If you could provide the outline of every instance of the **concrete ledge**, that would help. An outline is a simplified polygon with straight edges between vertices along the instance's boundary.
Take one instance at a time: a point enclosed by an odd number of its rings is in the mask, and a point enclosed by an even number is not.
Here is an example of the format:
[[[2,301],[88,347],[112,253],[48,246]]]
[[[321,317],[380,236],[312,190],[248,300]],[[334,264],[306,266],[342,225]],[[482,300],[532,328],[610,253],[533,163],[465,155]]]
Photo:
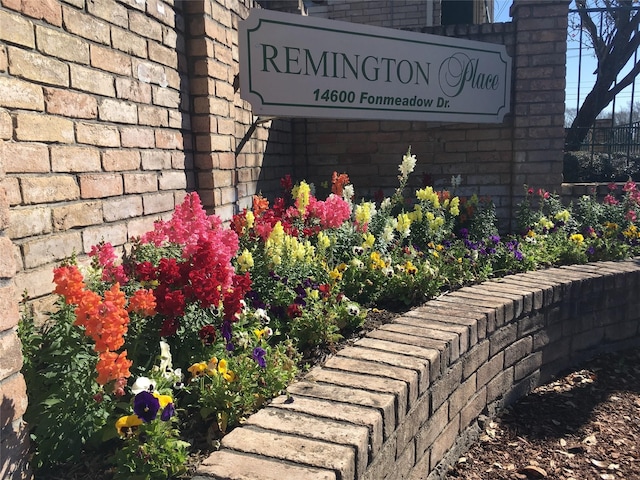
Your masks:
[[[640,345],[640,258],[617,262],[603,262],[518,274],[452,292],[413,310],[339,352],[322,366],[313,368],[303,379],[287,388],[291,398],[280,396],[223,439],[221,450],[210,455],[200,467],[194,480],[217,479],[330,480],[442,479],[448,467],[477,435],[479,415],[494,416],[498,409],[517,400],[564,369],[597,354]]]

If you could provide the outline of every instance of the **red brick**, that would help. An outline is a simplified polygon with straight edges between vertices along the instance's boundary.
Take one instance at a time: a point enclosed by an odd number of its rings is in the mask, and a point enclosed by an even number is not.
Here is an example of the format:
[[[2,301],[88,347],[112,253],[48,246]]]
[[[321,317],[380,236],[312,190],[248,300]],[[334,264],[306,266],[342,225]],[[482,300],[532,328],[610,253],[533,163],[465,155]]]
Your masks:
[[[90,95],[75,92],[67,90],[52,88],[45,88],[44,95],[47,112],[68,117],[90,119],[96,119],[98,110],[96,98]]]
[[[103,214],[105,222],[113,222],[124,219],[140,217],[143,213],[142,198],[136,195],[137,196],[131,196],[119,197],[103,201]]]
[[[139,124],[143,125],[154,126],[168,126],[168,113],[166,109],[160,107],[140,105],[138,108]]]
[[[157,129],[155,133],[156,141],[156,147],[163,149],[175,149],[180,150],[184,147],[183,138],[181,132],[175,130],[161,129]]]
[[[84,228],[82,233],[84,253],[89,253],[92,247],[102,241],[110,243],[115,246],[125,245],[127,238],[127,226],[121,223],[116,224],[106,224],[99,226]]]
[[[71,87],[75,89],[97,94],[108,97],[115,97],[115,92],[114,79],[111,74],[102,72],[96,69],[84,67],[79,65],[71,64],[70,69]]]
[[[168,171],[162,171],[159,181],[160,190],[166,190],[183,189],[187,186],[185,174],[184,172]]]
[[[22,0],[22,12],[26,15],[39,20],[41,19],[50,24],[57,26],[62,26],[62,12],[61,5],[55,0]]]
[[[174,108],[176,109],[180,107],[180,95],[179,91],[165,87],[152,85],[152,92],[153,104],[170,108]]]
[[[148,215],[171,211],[175,208],[175,203],[173,195],[171,192],[161,193],[145,195],[143,197],[144,214]]]
[[[124,192],[125,194],[153,192],[158,190],[158,181],[156,173],[135,173],[133,174],[123,174],[124,186]]]
[[[15,239],[35,236],[45,234],[51,232],[51,212],[50,208],[38,206],[34,207],[23,207],[10,210],[10,226],[7,230],[7,234],[10,238]]]
[[[18,324],[20,317],[20,313],[18,307],[18,296],[14,287],[10,282],[8,285],[0,286],[0,308],[2,313],[0,316],[0,331],[3,331],[14,328]]]
[[[12,278],[16,272],[16,268],[15,261],[12,255],[4,254],[0,256],[0,278]],[[10,238],[1,235],[0,240],[0,251],[5,252],[9,252],[13,250],[13,246]]]
[[[52,208],[53,227],[57,230],[65,231],[77,227],[100,224],[103,220],[102,209],[102,204],[97,202],[81,202]]]
[[[0,232],[8,228],[9,223],[9,199],[6,191],[0,183]]]
[[[129,27],[131,31],[144,37],[159,41],[162,41],[162,26],[156,21],[139,12],[131,12],[129,15]]]
[[[126,28],[128,25],[128,15],[127,8],[110,0],[93,0],[87,3],[87,11],[92,15],[115,25]]]
[[[130,57],[120,52],[96,45],[90,45],[90,62],[93,67],[113,73],[126,76],[130,76],[132,71],[131,66],[131,61]],[[118,82],[119,76],[116,80],[116,87]]]
[[[7,72],[8,70],[8,54],[7,49],[5,45],[0,45],[0,72]]]
[[[89,147],[73,146],[51,146],[51,159],[52,171],[57,172],[81,172],[100,171],[101,167],[100,157],[100,153],[98,149]]]
[[[96,198],[102,198],[120,195],[123,193],[123,185],[122,176],[118,174],[86,174],[79,176],[80,192],[81,198],[85,199]]]
[[[137,124],[137,109],[135,104],[113,99],[103,99],[99,105],[98,114],[99,119],[106,122],[132,124]]]
[[[78,123],[76,126],[76,134],[78,143],[88,144],[107,147],[120,147],[120,137],[118,129],[113,126],[88,123]]]
[[[147,54],[146,41],[144,38],[124,29],[114,27],[111,29],[112,41],[113,47],[125,53],[141,58],[146,58]]]
[[[6,192],[6,196],[10,206],[21,204],[22,200],[18,178],[12,177],[0,178],[0,189],[2,189]]]
[[[9,69],[10,75],[46,84],[69,87],[69,68],[67,64],[53,58],[44,56],[37,53],[26,51],[12,47],[8,47]]]
[[[178,60],[176,51],[152,41],[148,42],[149,59],[174,69],[178,67]]]
[[[48,265],[43,267],[30,270],[28,272],[22,271],[15,278],[15,286],[16,292],[27,292],[29,298],[36,298],[51,294],[54,288],[53,279],[53,271],[50,265]],[[52,309],[42,311],[53,311]],[[55,302],[55,297],[51,299]],[[43,299],[43,304],[46,303]]]
[[[122,147],[147,148],[155,148],[155,138],[153,129],[140,127],[120,127]]]
[[[117,98],[119,98],[145,104],[151,103],[151,86],[148,84],[140,82],[130,78],[122,78],[118,77],[116,80],[116,92]]]
[[[104,170],[109,171],[117,171],[136,170],[140,168],[140,153],[133,150],[105,150],[102,155],[102,162]]]
[[[172,168],[171,152],[155,150],[150,151],[145,151],[141,152],[142,166],[142,170],[168,170]]]

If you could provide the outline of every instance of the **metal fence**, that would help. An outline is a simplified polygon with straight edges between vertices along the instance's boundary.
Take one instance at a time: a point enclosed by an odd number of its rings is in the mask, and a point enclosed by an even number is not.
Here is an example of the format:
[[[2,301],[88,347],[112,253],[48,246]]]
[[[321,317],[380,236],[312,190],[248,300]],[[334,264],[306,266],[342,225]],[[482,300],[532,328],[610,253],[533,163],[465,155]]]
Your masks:
[[[586,138],[581,147],[581,151],[588,151],[594,153],[601,153],[625,155],[629,158],[640,156],[640,121],[638,121],[624,125],[602,125],[602,121],[597,121],[595,125],[590,128]],[[605,123],[611,123],[610,119]]]

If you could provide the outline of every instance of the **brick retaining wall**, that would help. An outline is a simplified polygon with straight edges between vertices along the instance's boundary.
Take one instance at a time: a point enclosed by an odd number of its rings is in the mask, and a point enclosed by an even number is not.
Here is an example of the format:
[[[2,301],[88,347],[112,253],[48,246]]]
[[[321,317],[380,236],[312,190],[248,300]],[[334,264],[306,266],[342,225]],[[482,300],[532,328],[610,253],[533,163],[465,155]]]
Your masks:
[[[477,435],[479,414],[494,415],[503,405],[510,404],[563,369],[602,352],[640,345],[640,258],[618,262],[603,262],[518,274],[472,286],[447,294],[403,315],[337,353],[322,366],[313,368],[302,380],[288,387],[288,396],[281,396],[223,439],[222,448],[203,463],[193,480],[217,479],[306,480],[442,479],[446,469]]]

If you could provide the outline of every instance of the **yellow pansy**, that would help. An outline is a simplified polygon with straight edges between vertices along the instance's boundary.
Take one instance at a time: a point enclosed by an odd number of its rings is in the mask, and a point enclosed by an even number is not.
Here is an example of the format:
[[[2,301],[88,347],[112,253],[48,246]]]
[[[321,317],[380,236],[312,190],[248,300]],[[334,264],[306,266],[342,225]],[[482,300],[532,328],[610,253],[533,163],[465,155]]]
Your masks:
[[[218,364],[218,371],[223,377],[223,378],[229,382],[233,382],[235,379],[235,374],[232,370],[228,369],[228,365],[226,360],[225,359],[221,359]]]
[[[154,391],[153,396],[159,400],[160,408],[163,409],[168,405],[174,402],[171,396],[167,395],[162,395]]]
[[[570,236],[570,240],[575,243],[578,244],[579,244],[583,243],[584,239],[583,235],[579,233],[575,233]]]
[[[141,425],[144,422],[136,415],[130,415],[124,416],[119,418],[115,423],[115,427],[117,431],[118,435],[122,436],[124,428],[130,428]]]
[[[191,374],[193,378],[198,377],[205,374],[205,373],[207,369],[207,363],[203,362],[199,362],[192,365],[187,369]]]
[[[386,265],[385,261],[381,258],[381,256],[379,252],[376,251],[371,253],[370,258],[372,262],[372,268],[375,269],[379,268],[381,269],[385,267]]]

